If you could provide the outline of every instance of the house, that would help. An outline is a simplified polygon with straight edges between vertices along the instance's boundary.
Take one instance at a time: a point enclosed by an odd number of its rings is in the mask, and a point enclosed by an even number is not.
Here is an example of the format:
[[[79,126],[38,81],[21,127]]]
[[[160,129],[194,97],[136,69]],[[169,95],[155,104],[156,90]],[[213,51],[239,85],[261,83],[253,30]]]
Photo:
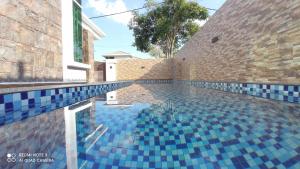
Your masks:
[[[135,58],[135,57],[128,53],[121,51],[117,51],[109,53],[103,55],[104,58],[107,59],[126,59]]]
[[[66,82],[94,82],[93,75],[94,77],[94,58],[93,41],[99,39],[104,36],[103,31],[92,22],[81,10],[81,0],[63,0],[62,3],[62,33],[63,55],[63,80]]]
[[[101,38],[105,35],[102,30],[93,23],[86,15],[82,13],[81,0],[59,0],[55,1],[5,1],[1,2],[0,9],[1,36],[0,37],[0,62],[3,66],[0,70],[0,83],[3,84],[8,82],[17,84],[32,83],[60,83],[65,82],[69,83],[78,82],[94,82],[94,55],[93,42]]]
[[[131,54],[121,51],[116,51],[114,52],[108,53],[103,55],[103,56],[106,60],[105,61],[105,68],[106,76],[105,74],[106,80],[107,81],[116,81],[116,73],[117,75],[116,69],[116,65],[118,60],[127,59],[137,59],[137,57],[131,55]]]

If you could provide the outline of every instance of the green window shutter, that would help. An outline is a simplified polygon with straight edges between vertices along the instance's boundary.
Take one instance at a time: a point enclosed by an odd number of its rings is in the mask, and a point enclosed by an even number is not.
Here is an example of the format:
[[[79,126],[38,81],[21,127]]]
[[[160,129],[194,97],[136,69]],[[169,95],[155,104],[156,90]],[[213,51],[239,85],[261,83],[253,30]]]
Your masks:
[[[78,62],[83,62],[83,58],[82,43],[82,28],[81,24],[82,20],[81,13],[81,9],[74,1],[73,3],[73,24],[74,42],[74,60]]]

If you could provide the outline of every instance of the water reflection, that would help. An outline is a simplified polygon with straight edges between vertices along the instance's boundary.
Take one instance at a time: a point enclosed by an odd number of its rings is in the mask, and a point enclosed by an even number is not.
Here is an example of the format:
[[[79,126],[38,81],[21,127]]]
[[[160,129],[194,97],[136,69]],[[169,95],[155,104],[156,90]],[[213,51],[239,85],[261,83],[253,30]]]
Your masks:
[[[91,108],[93,104],[92,102],[88,101],[70,106],[64,108],[65,126],[66,133],[65,137],[66,143],[66,148],[67,164],[68,168],[72,168],[77,169],[78,167],[83,165],[81,161],[78,160],[78,147],[77,145],[82,142],[82,138],[83,139],[91,132],[93,125],[89,123],[91,123],[91,112],[92,114]],[[83,125],[87,125],[87,130],[85,131],[78,127],[83,127]],[[82,121],[80,117],[84,117],[82,116],[87,116],[86,121]],[[83,134],[80,134],[81,130]]]
[[[186,86],[158,85],[134,85],[124,88],[57,110],[0,127],[0,154],[1,160],[0,169],[23,168],[51,168],[55,169],[66,168],[71,169],[94,168],[119,166],[125,168],[134,168],[141,166],[140,168],[148,168],[152,165],[156,168],[173,168],[173,161],[180,158],[182,163],[195,162],[192,167],[196,168],[200,165],[222,167],[221,163],[226,159],[228,168],[235,168],[228,155],[240,154],[239,151],[259,152],[264,158],[286,160],[300,156],[300,136],[299,129],[300,109],[299,105],[275,102],[246,96]],[[35,163],[7,162],[7,153],[47,153],[49,158],[53,158],[54,162],[42,163]],[[264,162],[252,163],[250,167],[256,167]],[[250,155],[248,160],[255,160]],[[221,154],[223,159],[217,160]],[[33,157],[25,157],[29,159]]]
[[[65,153],[65,121],[62,115],[63,115],[64,109],[59,109],[50,113],[44,114],[38,116],[14,123],[13,123],[0,127],[0,161],[0,169],[25,168],[41,168],[45,166],[49,168],[60,168],[65,166],[65,162],[66,158]],[[53,161],[45,162],[38,162],[37,158],[33,157],[34,154],[37,155],[37,153],[44,153],[43,157],[38,158],[41,159],[53,159]],[[8,158],[7,154],[14,154],[15,156],[16,162],[8,162]],[[63,160],[63,165],[58,163]],[[37,161],[32,161],[34,159]]]

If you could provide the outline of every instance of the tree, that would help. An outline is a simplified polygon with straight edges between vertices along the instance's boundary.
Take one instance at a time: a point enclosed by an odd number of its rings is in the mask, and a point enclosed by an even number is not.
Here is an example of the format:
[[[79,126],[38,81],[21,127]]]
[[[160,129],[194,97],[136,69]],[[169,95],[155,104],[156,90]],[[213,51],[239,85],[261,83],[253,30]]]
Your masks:
[[[201,6],[196,2],[192,2],[185,0],[165,0],[164,3],[159,4],[154,2],[153,0],[148,0],[146,3],[147,10],[144,14],[134,13],[134,17],[129,26],[130,29],[133,30],[133,34],[135,38],[134,46],[140,51],[145,52],[149,52],[152,46],[159,46],[167,58],[171,58],[178,49],[199,30],[199,25],[194,21],[199,20],[203,20],[207,19],[208,15],[207,9]]]
[[[155,45],[151,45],[148,54],[149,52],[150,56],[157,58],[165,58],[166,57],[162,50],[161,50],[159,46]]]

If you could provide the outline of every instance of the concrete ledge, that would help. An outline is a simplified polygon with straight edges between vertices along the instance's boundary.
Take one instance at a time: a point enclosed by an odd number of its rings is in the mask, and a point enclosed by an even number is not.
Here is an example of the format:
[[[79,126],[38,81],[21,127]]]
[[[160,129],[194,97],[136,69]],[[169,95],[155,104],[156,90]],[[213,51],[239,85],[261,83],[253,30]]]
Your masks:
[[[83,63],[77,62],[71,62],[73,63],[68,63],[67,67],[71,69],[73,68],[74,69],[81,69],[82,70],[91,69],[91,65]]]
[[[0,82],[0,89],[6,88],[10,88],[27,87],[41,86],[54,85],[61,85],[70,84],[74,84],[78,83],[76,84],[82,83],[80,84],[84,84],[87,82],[66,82],[57,81],[53,82]]]

